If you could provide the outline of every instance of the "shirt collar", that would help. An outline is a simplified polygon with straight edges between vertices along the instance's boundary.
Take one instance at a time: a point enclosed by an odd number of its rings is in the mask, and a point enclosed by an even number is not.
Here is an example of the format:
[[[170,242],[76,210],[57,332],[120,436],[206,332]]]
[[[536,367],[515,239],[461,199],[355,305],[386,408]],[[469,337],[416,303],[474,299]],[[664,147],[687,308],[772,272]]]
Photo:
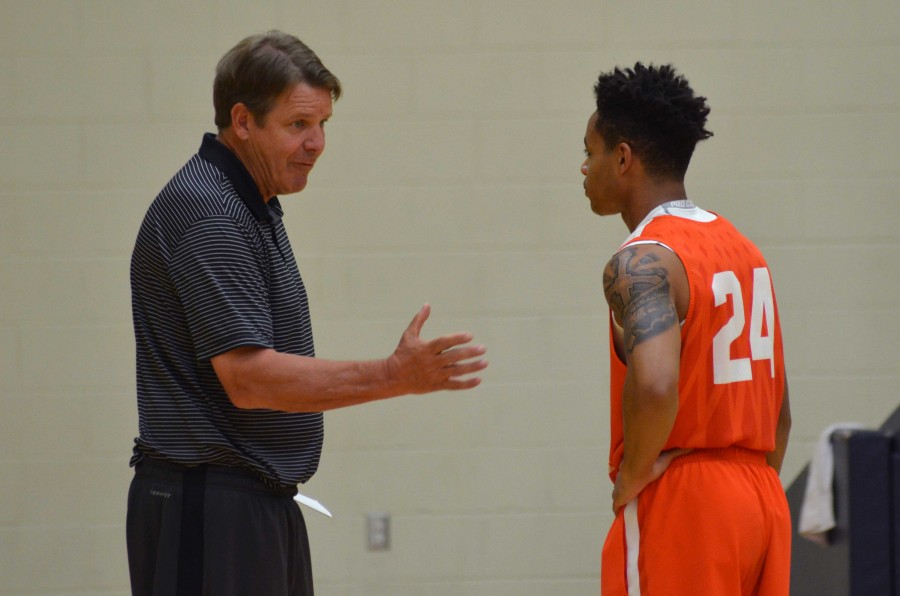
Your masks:
[[[659,216],[668,215],[678,216],[683,218],[705,223],[713,221],[718,217],[715,213],[704,210],[698,207],[689,199],[681,199],[683,200],[670,201],[659,205],[650,211],[642,221],[628,237],[622,245],[624,246],[642,234],[645,227],[655,218]]]
[[[231,182],[246,207],[251,211],[258,221],[272,221],[272,216],[251,175],[239,158],[227,147],[217,140],[216,136],[211,133],[205,133],[199,152],[200,157],[209,162],[223,172]],[[275,196],[269,201],[276,203],[272,206],[280,212],[280,206]]]

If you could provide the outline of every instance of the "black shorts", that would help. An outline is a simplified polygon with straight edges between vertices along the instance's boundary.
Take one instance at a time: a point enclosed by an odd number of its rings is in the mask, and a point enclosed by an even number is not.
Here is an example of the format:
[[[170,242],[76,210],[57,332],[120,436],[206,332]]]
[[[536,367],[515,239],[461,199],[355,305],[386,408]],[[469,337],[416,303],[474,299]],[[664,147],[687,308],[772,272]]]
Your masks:
[[[187,467],[145,457],[136,467],[129,493],[126,532],[132,592],[134,596],[243,596],[257,594],[276,596],[305,596],[314,594],[307,531],[300,509],[293,499],[297,487],[271,487],[251,473],[229,468],[210,466]]]

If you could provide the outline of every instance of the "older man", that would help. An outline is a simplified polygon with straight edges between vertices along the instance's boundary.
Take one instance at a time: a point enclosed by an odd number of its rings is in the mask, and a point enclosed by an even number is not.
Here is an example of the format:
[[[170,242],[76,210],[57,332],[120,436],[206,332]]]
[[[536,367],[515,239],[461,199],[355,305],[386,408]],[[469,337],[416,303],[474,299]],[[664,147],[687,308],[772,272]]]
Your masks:
[[[369,361],[332,361],[315,358],[305,290],[282,222],[282,208],[277,196],[302,191],[325,146],[325,126],[342,86],[310,49],[295,37],[276,31],[244,39],[219,61],[214,84],[215,119],[218,135],[206,134],[198,153],[173,177],[150,206],[137,238],[131,269],[133,315],[136,340],[139,429],[131,462],[136,469],[128,501],[127,538],[133,594],[296,595],[313,593],[308,541],[302,515],[291,497],[317,470],[323,439],[323,411],[401,395],[473,388],[481,381],[473,375],[487,366],[484,347],[469,345],[473,337],[463,332],[425,341],[419,334],[431,310],[427,304],[416,314],[389,358]]]

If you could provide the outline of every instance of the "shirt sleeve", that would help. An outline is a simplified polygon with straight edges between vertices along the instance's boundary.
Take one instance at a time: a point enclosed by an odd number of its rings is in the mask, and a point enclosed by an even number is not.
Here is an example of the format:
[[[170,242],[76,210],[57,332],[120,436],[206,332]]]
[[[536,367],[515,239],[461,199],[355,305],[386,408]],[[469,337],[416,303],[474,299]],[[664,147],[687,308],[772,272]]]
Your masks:
[[[270,310],[264,247],[238,222],[226,216],[215,216],[196,221],[185,233],[175,250],[169,264],[169,275],[182,305],[198,361],[204,361],[241,346],[273,347],[273,328]]]

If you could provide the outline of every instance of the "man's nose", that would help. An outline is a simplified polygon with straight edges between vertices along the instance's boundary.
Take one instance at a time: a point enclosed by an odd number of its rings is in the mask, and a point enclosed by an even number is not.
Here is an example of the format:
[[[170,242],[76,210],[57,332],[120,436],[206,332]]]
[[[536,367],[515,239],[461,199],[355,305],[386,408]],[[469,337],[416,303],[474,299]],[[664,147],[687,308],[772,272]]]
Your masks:
[[[304,150],[311,153],[318,154],[324,150],[325,142],[324,130],[320,127],[316,127],[311,130],[309,136],[304,141],[303,146]]]

